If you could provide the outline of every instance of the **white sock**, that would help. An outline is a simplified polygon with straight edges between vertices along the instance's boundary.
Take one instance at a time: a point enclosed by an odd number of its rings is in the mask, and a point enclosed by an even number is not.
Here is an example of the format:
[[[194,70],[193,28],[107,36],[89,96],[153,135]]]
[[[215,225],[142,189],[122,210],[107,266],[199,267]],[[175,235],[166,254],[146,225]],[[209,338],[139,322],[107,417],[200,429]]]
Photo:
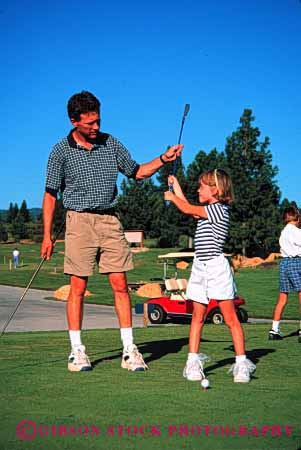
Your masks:
[[[246,360],[246,355],[237,355],[236,358],[236,363],[240,363]]]
[[[124,349],[133,344],[133,332],[132,327],[128,327],[130,328],[120,328],[121,338],[123,345],[123,347]]]
[[[277,321],[273,320],[272,324],[272,328],[275,332],[279,332],[279,327],[280,321]]]
[[[199,360],[198,353],[188,353],[188,358],[187,360],[191,362],[197,360]]]
[[[82,345],[81,338],[81,331],[79,330],[69,330],[69,335],[72,349],[74,347],[76,347]]]

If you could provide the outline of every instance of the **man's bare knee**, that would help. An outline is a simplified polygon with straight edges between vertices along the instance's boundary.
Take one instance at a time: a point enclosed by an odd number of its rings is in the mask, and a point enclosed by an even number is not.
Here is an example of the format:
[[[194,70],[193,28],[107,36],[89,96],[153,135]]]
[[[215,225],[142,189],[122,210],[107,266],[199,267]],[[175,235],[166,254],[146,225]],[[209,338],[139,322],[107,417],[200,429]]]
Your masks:
[[[127,286],[114,286],[114,287],[112,286],[113,293],[116,294],[128,294],[128,290]]]

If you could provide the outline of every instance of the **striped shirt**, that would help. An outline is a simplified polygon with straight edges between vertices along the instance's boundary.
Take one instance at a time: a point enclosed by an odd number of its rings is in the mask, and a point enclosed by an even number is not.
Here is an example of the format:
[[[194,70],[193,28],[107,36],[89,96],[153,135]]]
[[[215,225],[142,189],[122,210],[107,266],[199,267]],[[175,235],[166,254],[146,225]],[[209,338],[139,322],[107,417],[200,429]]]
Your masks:
[[[113,208],[117,202],[117,187],[116,183],[119,172],[130,178],[134,178],[140,166],[132,159],[130,154],[126,148],[114,137],[105,133],[99,133],[98,137],[92,149],[88,150],[76,143],[72,135],[72,129],[68,136],[63,139],[53,147],[48,160],[46,179],[46,192],[56,196],[59,190],[63,191],[63,203],[65,208],[77,211],[81,211],[89,209],[98,209],[103,210]]]
[[[208,216],[208,219],[199,219],[197,225],[195,237],[195,256],[200,261],[207,261],[223,253],[223,247],[228,235],[229,223],[229,206],[218,202],[204,206]]]

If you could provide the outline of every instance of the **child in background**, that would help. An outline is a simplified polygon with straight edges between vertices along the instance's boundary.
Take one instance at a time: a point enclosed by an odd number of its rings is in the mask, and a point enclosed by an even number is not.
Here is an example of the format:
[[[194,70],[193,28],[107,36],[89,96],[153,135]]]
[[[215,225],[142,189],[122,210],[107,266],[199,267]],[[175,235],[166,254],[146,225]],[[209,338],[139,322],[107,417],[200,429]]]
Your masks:
[[[203,364],[206,356],[198,354],[201,336],[209,300],[213,298],[219,301],[219,305],[225,321],[231,332],[236,356],[235,364],[231,368],[235,382],[245,383],[250,381],[250,375],[257,367],[245,357],[244,336],[242,328],[236,314],[233,302],[235,295],[235,287],[232,272],[228,261],[223,254],[223,247],[228,234],[229,222],[229,206],[234,200],[231,178],[223,169],[216,169],[204,173],[200,176],[198,192],[200,204],[206,202],[207,206],[192,205],[187,200],[176,178],[171,175],[168,179],[168,183],[173,186],[173,192],[168,191],[164,193],[165,200],[172,201],[179,210],[198,219],[195,237],[195,255],[186,293],[187,297],[193,301],[193,312],[189,337],[189,352],[187,362],[182,375],[191,381],[200,381],[205,378]]]
[[[286,305],[288,298],[288,293],[295,291],[298,293],[300,313],[301,318],[301,231],[298,227],[299,223],[299,212],[297,208],[292,206],[285,209],[283,215],[283,219],[285,226],[281,233],[279,241],[282,258],[279,267],[280,290],[278,300],[274,312],[272,327],[269,333],[269,340],[282,340],[283,336],[281,335],[279,325],[282,313]],[[299,329],[298,341],[301,342],[301,330]]]

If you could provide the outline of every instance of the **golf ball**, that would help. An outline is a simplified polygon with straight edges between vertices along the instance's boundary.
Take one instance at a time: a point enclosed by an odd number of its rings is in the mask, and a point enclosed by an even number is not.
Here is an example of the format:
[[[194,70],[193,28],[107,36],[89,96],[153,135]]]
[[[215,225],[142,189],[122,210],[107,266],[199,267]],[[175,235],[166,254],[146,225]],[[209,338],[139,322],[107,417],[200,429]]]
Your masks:
[[[209,380],[205,378],[201,380],[201,386],[205,389],[207,389],[210,385]]]

